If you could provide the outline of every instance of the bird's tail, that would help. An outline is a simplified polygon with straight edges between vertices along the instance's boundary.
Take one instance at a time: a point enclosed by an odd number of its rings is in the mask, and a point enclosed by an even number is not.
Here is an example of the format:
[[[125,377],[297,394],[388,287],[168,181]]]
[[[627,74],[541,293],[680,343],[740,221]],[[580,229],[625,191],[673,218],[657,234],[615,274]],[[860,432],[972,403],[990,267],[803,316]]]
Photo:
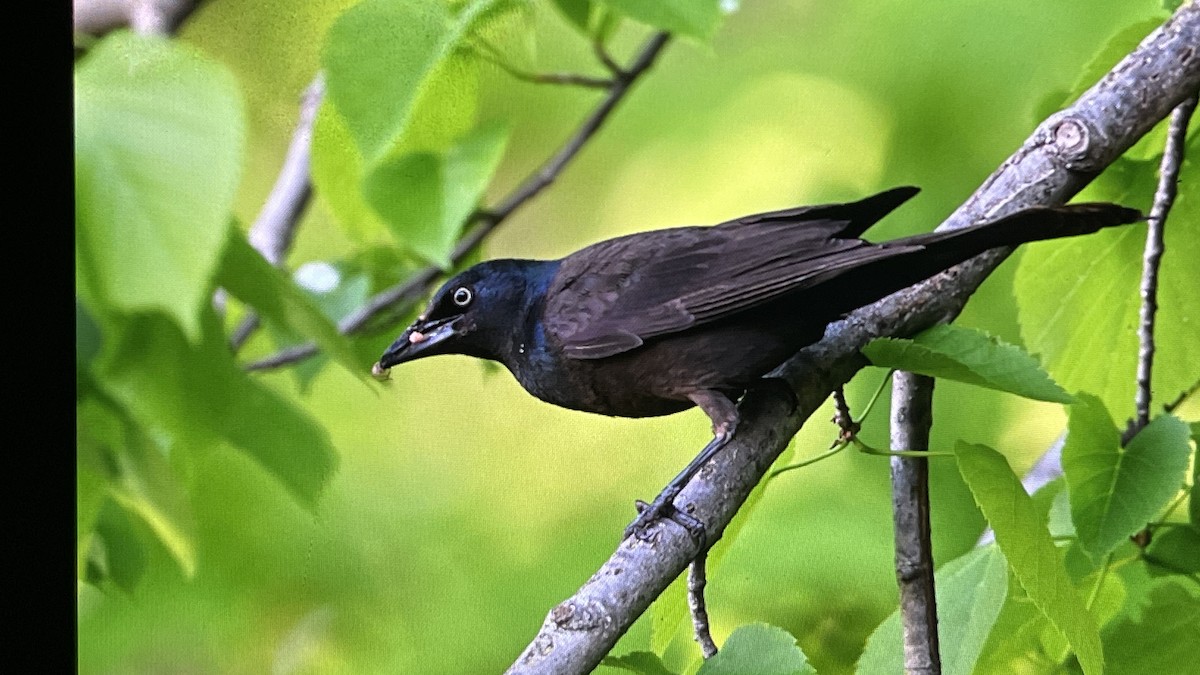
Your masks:
[[[886,244],[919,245],[934,249],[944,247],[955,252],[955,256],[963,260],[995,247],[1014,246],[1028,242],[1089,234],[1104,228],[1136,222],[1145,218],[1141,211],[1109,203],[1082,203],[1053,207],[1036,207],[1027,209],[996,220],[968,227],[923,234],[891,241]]]

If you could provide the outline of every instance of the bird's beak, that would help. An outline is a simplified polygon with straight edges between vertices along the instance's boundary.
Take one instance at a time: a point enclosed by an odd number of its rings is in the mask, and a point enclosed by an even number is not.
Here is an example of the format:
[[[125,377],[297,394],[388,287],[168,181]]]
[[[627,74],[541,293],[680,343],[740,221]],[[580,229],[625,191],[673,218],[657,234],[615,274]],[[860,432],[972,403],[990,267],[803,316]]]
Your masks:
[[[376,366],[376,370],[385,370],[399,364],[428,356],[447,353],[447,341],[459,335],[458,325],[462,317],[457,316],[433,321],[426,321],[419,319],[406,329],[394,343],[384,352]]]

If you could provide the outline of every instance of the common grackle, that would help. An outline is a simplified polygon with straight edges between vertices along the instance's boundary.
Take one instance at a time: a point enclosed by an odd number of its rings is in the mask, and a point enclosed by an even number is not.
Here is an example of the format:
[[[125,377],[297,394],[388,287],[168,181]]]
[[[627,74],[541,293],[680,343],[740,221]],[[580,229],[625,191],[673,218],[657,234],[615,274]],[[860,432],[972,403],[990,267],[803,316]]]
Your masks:
[[[495,260],[477,264],[449,280],[434,294],[424,313],[387,349],[376,366],[377,372],[407,361],[440,354],[462,354],[502,362],[528,392],[549,403],[577,410],[623,417],[659,416],[699,406],[713,422],[714,438],[625,531],[640,535],[654,518],[671,514],[701,537],[702,525],[674,510],[672,501],[685,484],[732,436],[739,420],[735,402],[766,374],[802,348],[821,339],[828,324],[850,312],[992,248],[1087,233],[1141,219],[1141,212],[1111,204],[1083,204],[1025,210],[988,223],[872,244],[858,237],[868,228],[919,191],[915,187],[899,187],[853,203],[809,206],[747,216],[710,227],[681,227],[633,234],[596,243],[558,260]]]

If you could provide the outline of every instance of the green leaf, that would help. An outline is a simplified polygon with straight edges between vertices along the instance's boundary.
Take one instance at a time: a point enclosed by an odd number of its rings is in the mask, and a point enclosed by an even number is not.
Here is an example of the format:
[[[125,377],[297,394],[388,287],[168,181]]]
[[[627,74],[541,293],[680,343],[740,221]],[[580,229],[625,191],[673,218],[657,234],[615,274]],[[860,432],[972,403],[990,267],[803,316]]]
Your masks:
[[[816,672],[808,662],[806,657],[791,634],[781,628],[758,623],[740,626],[729,637],[718,653],[704,662],[696,675],[804,675]]]
[[[590,20],[594,6],[592,0],[552,0],[553,5],[557,8],[563,17],[584,35],[588,34]]]
[[[942,324],[923,332],[911,340],[888,338],[873,339],[862,351],[877,366],[913,372],[933,377],[950,379],[1015,394],[1037,400],[1068,403],[1074,399],[1043,371],[1037,361],[1019,347],[1005,343],[978,330]]]
[[[1006,599],[1008,584],[1007,562],[997,546],[990,545],[972,551],[946,564],[934,574],[937,594],[938,634],[944,673],[970,675]],[[903,631],[898,608],[877,627],[868,640],[855,672],[866,675],[904,672]]]
[[[1103,655],[1094,617],[1090,614],[1068,576],[1055,546],[1037,509],[1002,455],[985,446],[960,442],[955,449],[959,469],[975,500],[995,532],[996,541],[1008,561],[1010,568],[1035,605],[1045,614],[1072,646],[1085,673],[1100,673],[1103,669]]]
[[[475,210],[503,154],[508,135],[507,127],[499,125],[487,125],[469,134],[443,156],[432,153],[412,153],[385,162],[369,175],[363,186],[368,201],[392,231],[397,241],[404,243],[419,254],[446,269],[452,265],[450,255],[467,219]]]
[[[1172,673],[1195,672],[1196,658],[1196,645],[1200,643],[1200,592],[1194,582],[1174,577],[1163,577],[1151,586],[1147,604],[1135,615],[1126,615],[1104,630],[1106,657],[1110,673]]]
[[[326,98],[319,109],[314,125],[311,171],[316,197],[328,207],[335,217],[338,224],[355,242],[361,245],[392,243],[387,228],[380,217],[368,204],[361,188],[362,179],[365,174],[364,159],[353,141],[342,114]]]
[[[1200,526],[1200,457],[1194,454],[1192,465],[1193,469],[1192,478],[1192,484],[1189,497],[1189,519],[1193,525]],[[1197,446],[1198,452],[1200,452],[1200,422],[1193,422],[1190,426],[1192,442]]]
[[[676,675],[665,666],[659,656],[652,652],[638,651],[618,657],[607,656],[602,660],[601,665],[607,666],[643,675]]]
[[[388,154],[441,149],[471,127],[477,106],[478,78],[476,62],[465,49],[472,35],[524,4],[513,0],[475,0],[465,3],[452,17],[442,0],[365,0],[346,11],[331,27],[321,60],[327,73],[329,97],[340,112],[366,166],[372,167]]]
[[[92,542],[92,548],[90,552],[88,582],[95,584],[108,580],[126,592],[132,592],[144,574],[147,566],[147,554],[141,542],[141,538],[129,513],[110,502],[102,510],[96,528],[96,535]]]
[[[614,10],[630,18],[661,30],[704,40],[708,40],[714,35],[724,16],[723,3],[719,0],[657,0],[653,2],[646,2],[642,0],[601,0]]]
[[[1148,561],[1170,572],[1180,574],[1194,574],[1200,571],[1200,528],[1193,525],[1175,524],[1175,525],[1156,529],[1152,540],[1145,553]]]
[[[101,492],[87,497],[90,503],[87,514],[83,512],[84,494],[80,494],[80,516],[78,541],[82,550],[100,511],[111,498],[131,515],[141,519],[175,560],[185,575],[191,577],[196,568],[195,524],[183,484],[167,460],[167,455],[130,417],[124,408],[104,392],[94,380],[89,380],[88,394],[77,407],[77,470],[80,475],[80,485]]]
[[[211,291],[210,281],[225,242],[228,219],[240,175],[243,147],[243,104],[235,80],[224,67],[207,60],[179,42],[118,32],[107,37],[86,55],[75,76],[75,134],[76,258],[77,280],[91,309],[100,313],[160,310],[171,316],[191,339],[199,338],[199,314]]]
[[[1024,245],[1014,284],[1024,345],[1040,357],[1049,374],[1069,391],[1088,391],[1098,396],[1111,411],[1129,410],[1134,397],[1138,341],[1136,332],[1141,302],[1139,292],[1146,228],[1141,223],[1082,236]],[[1152,390],[1168,401],[1193,385],[1200,370],[1200,350],[1195,349],[1195,326],[1200,324],[1200,267],[1192,262],[1200,258],[1200,182],[1190,178],[1196,167],[1186,160],[1179,195],[1166,225],[1165,252],[1160,270],[1155,338],[1156,348]],[[1122,159],[1115,163],[1080,196],[1078,201],[1110,201],[1147,209],[1156,181],[1157,162],[1138,162]]]
[[[231,355],[217,318],[211,308],[202,314],[202,341],[190,345],[175,326],[158,314],[139,315],[122,325],[97,367],[107,390],[128,409],[130,416],[155,434],[164,434],[187,450],[204,450],[225,441],[248,454],[283,483],[304,506],[312,507],[336,466],[336,456],[325,430],[295,406],[242,371]]]
[[[240,230],[230,227],[228,243],[218,273],[218,283],[234,296],[257,310],[264,318],[290,328],[298,333],[315,341],[322,351],[340,363],[354,375],[365,381],[369,365],[360,362],[348,342],[310,298],[281,271],[270,264],[250,245]]]
[[[1120,448],[1120,434],[1100,400],[1088,394],[1079,394],[1080,401],[1071,406],[1067,439],[1063,449],[1062,461],[1072,507],[1072,516],[1081,545],[1094,561],[1098,561],[1152,519],[1177,493],[1184,479],[1190,453],[1187,425],[1170,415],[1159,416],[1133,438],[1125,448]]]
[[[1183,0],[1162,0],[1162,7],[1169,12],[1174,12],[1182,4]]]

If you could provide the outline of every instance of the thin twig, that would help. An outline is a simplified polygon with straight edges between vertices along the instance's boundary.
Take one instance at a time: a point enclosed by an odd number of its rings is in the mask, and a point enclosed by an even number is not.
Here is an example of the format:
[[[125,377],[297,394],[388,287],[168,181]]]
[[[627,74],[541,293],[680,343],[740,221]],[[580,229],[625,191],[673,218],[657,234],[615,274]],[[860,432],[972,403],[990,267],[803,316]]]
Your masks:
[[[936,675],[941,672],[931,538],[928,481],[928,458],[904,455],[891,457],[892,499],[893,503],[896,575],[900,598],[899,608],[903,625],[905,672],[914,675]],[[896,372],[893,376],[893,390],[891,416],[891,446],[895,449],[928,449],[932,420],[932,401],[934,379],[906,372]]]
[[[718,650],[711,634],[704,592],[707,583],[706,574],[706,562],[709,550],[705,547],[690,564],[687,587],[689,608],[691,613],[694,631],[694,638],[700,645],[704,658],[710,658],[716,654]]]
[[[319,73],[305,90],[302,96],[297,125],[288,148],[279,174],[263,207],[248,233],[248,241],[271,265],[282,267],[287,252],[292,244],[299,221],[311,201],[312,187],[310,172],[313,127],[325,89],[323,74]],[[252,312],[245,316],[231,334],[230,343],[235,353],[261,324],[258,314]]]
[[[575,132],[551,158],[494,209],[477,211],[469,220],[476,225],[464,235],[451,255],[452,267],[457,265],[516,210],[551,184],[604,123],[615,108],[625,97],[636,80],[650,68],[670,37],[667,33],[660,32],[653,35],[642,48],[627,72],[628,76],[614,81],[606,96]],[[387,312],[394,316],[400,315],[408,305],[423,296],[444,271],[439,266],[431,265],[420,269],[406,280],[373,296],[363,307],[339,322],[339,331],[348,334],[359,332],[375,317]],[[310,343],[282,351],[244,366],[248,370],[267,370],[295,363],[317,354],[316,346]]]
[[[612,87],[615,82],[614,78],[604,78],[574,73],[549,73],[531,72],[520,69],[508,63],[499,49],[483,38],[478,38],[477,43],[480,48],[477,53],[483,58],[504,71],[516,79],[537,84],[571,85],[589,88],[608,89]]]
[[[1148,220],[1148,229],[1143,261],[1139,331],[1139,354],[1136,381],[1135,408],[1136,416],[1130,423],[1122,439],[1124,445],[1150,422],[1151,376],[1155,351],[1154,334],[1159,270],[1164,250],[1165,222],[1176,197],[1179,172],[1182,164],[1187,127],[1197,103],[1197,96],[1194,94],[1177,106],[1171,114],[1154,202]]]
[[[175,33],[181,25],[202,3],[197,0],[76,0],[73,4],[73,29],[78,33],[98,36],[120,27],[127,26],[138,33],[147,34],[167,35]]]
[[[830,450],[838,444],[853,439],[861,429],[861,424],[853,418],[844,394],[844,387],[839,386],[833,393],[835,408],[835,413],[832,421],[839,427],[839,435],[830,446]]]

